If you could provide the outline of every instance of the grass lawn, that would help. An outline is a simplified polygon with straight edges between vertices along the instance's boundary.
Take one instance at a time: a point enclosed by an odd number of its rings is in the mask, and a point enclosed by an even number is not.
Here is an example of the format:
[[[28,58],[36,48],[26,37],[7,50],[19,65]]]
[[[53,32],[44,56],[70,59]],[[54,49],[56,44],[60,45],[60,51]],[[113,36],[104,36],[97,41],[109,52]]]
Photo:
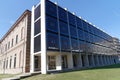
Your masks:
[[[60,73],[56,74],[52,74],[42,75],[43,74],[33,76],[28,78],[22,79],[23,80],[120,80],[120,64],[116,64],[118,65],[113,65],[109,66],[96,68],[85,70],[76,71],[68,72]]]
[[[7,78],[15,76],[16,75],[8,74],[0,74],[0,80],[4,78]]]

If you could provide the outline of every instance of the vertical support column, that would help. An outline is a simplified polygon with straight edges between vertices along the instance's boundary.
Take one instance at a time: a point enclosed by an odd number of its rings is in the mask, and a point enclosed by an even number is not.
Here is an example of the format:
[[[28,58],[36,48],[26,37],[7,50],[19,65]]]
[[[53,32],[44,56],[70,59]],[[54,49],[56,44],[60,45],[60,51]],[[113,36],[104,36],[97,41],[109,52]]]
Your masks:
[[[85,54],[85,66],[88,67],[89,67],[89,63],[88,56],[89,55]]]
[[[46,45],[46,9],[45,8],[46,4],[46,0],[41,0],[41,73],[43,74],[47,74],[47,63],[46,56],[47,58]]]
[[[100,55],[101,65],[102,67],[104,65],[102,57],[102,55]]]
[[[70,69],[74,68],[73,67],[73,60],[72,53],[71,53],[67,55],[68,67]]]
[[[98,55],[96,54],[97,66],[99,66],[99,62]]]
[[[31,50],[30,55],[31,53],[30,58],[31,56],[30,61],[30,73],[33,73],[34,71],[34,5],[32,8],[32,12],[31,25]]]
[[[92,60],[93,68],[95,66],[94,57],[93,53],[92,55]]]
[[[78,67],[81,68],[82,68],[82,63],[81,54],[78,54]]]
[[[62,66],[61,59],[61,54],[58,54],[56,57],[56,70],[62,70]]]

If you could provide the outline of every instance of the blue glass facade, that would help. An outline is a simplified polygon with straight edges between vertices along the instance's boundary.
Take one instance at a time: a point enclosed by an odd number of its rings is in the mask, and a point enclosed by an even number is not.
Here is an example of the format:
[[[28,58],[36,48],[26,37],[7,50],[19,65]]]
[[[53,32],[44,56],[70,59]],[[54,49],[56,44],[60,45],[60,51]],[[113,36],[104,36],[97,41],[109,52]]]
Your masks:
[[[47,40],[46,41],[47,45],[47,49],[50,50],[55,50],[65,52],[70,52],[85,53],[83,52],[92,53],[110,53],[115,51],[113,47],[111,46],[112,44],[112,37],[95,27],[82,19],[73,14],[57,5],[47,0],[46,3],[46,36]],[[34,27],[34,33],[35,39],[39,39],[35,37],[39,37],[41,32],[40,19],[40,5],[36,7],[34,13],[35,14],[34,19],[35,20]],[[34,47],[34,49],[35,52],[39,52],[40,50],[35,49],[36,48],[36,44]],[[39,45],[41,44],[40,42]]]

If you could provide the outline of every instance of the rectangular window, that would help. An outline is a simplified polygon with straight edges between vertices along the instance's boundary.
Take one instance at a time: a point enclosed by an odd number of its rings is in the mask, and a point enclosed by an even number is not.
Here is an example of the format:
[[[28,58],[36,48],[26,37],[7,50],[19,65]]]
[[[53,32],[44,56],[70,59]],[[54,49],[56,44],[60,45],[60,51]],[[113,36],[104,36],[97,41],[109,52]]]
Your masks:
[[[76,17],[77,26],[79,29],[83,29],[82,22],[80,18]]]
[[[15,53],[14,60],[14,68],[16,68],[16,55]]]
[[[86,22],[82,20],[83,28],[83,30],[88,31],[87,23]]]
[[[77,39],[71,39],[72,49],[73,52],[79,52],[78,43]]]
[[[54,32],[58,32],[58,24],[57,19],[53,17],[47,16],[46,19],[46,24],[47,30],[53,31]]]
[[[5,51],[7,51],[7,43],[5,46]]]
[[[12,39],[11,47],[13,47],[14,39]]]
[[[77,38],[77,31],[76,27],[70,25],[70,33],[71,37]]]
[[[59,19],[65,22],[67,22],[67,13],[63,8],[59,7],[58,7]]]
[[[54,17],[57,17],[57,6],[53,3],[48,0],[46,2],[46,14]]]
[[[41,13],[40,15],[41,11],[40,13],[40,8],[41,6],[40,5],[36,7],[34,13],[34,18],[35,20],[40,17]]]
[[[10,47],[10,40],[8,43],[8,50]]]
[[[18,42],[18,35],[16,35],[16,45]]]
[[[3,69],[5,69],[5,61],[4,59],[3,65]]]
[[[40,35],[34,38],[34,52],[39,52],[41,49],[41,36]]]
[[[8,67],[8,59],[7,57],[6,66],[6,70]]]
[[[61,21],[59,22],[60,32],[60,33],[65,35],[69,35],[68,28],[68,24]]]
[[[80,29],[78,29],[78,36],[80,40],[85,40],[84,31]]]
[[[61,36],[61,47],[62,51],[70,51],[70,42],[69,37],[67,37]]]
[[[9,66],[11,69],[12,63],[12,55],[10,58],[10,62]]]
[[[49,49],[58,50],[59,48],[59,39],[58,34],[54,34],[54,33],[47,32],[47,49]]]
[[[34,31],[34,35],[36,35],[41,32],[41,28],[40,23],[41,25],[40,18],[36,23],[35,21]]]
[[[69,24],[76,26],[75,17],[72,13],[68,12]]]

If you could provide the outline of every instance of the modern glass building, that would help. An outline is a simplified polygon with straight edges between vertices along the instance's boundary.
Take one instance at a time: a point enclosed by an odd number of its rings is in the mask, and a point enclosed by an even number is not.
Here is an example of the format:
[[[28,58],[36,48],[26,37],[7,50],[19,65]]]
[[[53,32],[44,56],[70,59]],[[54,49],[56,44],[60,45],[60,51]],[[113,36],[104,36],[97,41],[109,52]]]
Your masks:
[[[42,74],[46,74],[49,71],[65,70],[70,69],[79,69],[92,67],[109,65],[112,64],[116,64],[118,61],[117,52],[115,48],[114,49],[113,39],[111,36],[99,29],[84,20],[80,18],[74,14],[54,3],[48,0],[41,0],[41,3],[40,3],[32,8],[32,18],[31,37],[31,70],[30,70],[32,74],[32,72],[41,71]]]

